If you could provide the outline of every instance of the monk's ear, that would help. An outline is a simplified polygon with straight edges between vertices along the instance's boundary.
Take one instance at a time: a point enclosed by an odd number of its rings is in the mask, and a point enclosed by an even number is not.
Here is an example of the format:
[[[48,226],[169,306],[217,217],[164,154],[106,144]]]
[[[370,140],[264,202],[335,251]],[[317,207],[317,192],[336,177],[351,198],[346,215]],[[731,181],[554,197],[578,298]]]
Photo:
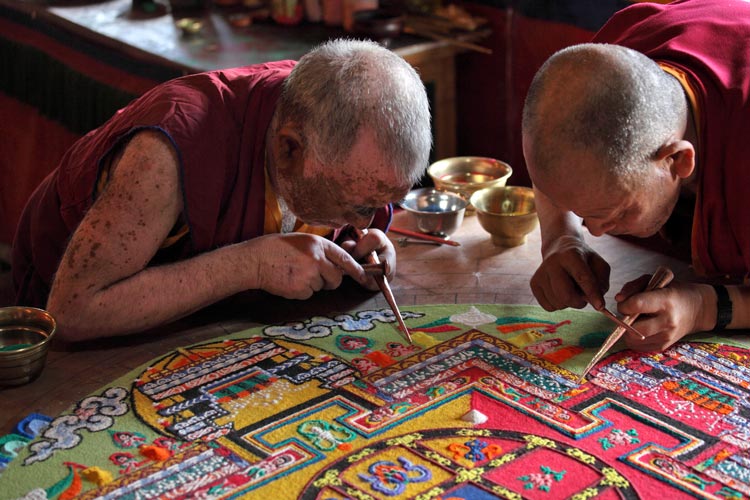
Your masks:
[[[288,165],[293,164],[302,164],[304,157],[304,148],[302,138],[297,128],[288,124],[281,127],[275,135],[274,146],[277,150],[277,157]]]
[[[655,156],[655,161],[659,164],[671,169],[672,174],[681,178],[687,178],[692,174],[695,168],[695,150],[693,146],[689,141],[683,140],[677,140],[661,146]]]

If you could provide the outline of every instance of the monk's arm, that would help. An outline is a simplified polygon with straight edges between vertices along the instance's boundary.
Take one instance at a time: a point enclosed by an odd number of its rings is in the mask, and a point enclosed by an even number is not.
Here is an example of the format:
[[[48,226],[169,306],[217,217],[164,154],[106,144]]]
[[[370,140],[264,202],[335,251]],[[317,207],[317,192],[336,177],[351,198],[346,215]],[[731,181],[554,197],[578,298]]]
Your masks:
[[[750,287],[739,285],[727,285],[726,288],[730,299],[732,303],[732,321],[725,327],[729,330],[740,329],[750,329]],[[716,323],[717,315],[717,297],[714,289],[703,284],[704,292],[704,310],[702,324],[698,331],[710,331]]]
[[[595,252],[586,243],[583,236],[581,219],[572,213],[560,210],[540,191],[535,188],[535,203],[540,223],[543,261],[531,279],[530,285],[536,299],[543,308],[550,311],[571,307],[582,308],[588,303],[597,309],[604,306],[603,294],[609,289],[609,265]]]
[[[581,219],[571,212],[559,211],[541,191],[534,189],[535,195],[535,203],[540,225],[540,231],[542,239],[542,254],[544,258],[555,243],[561,239],[568,238],[584,241]]]
[[[171,321],[239,291],[256,287],[251,275],[236,271],[249,264],[237,247],[230,246],[173,264],[153,267],[147,265],[171,230],[183,208],[176,153],[170,143],[160,132],[147,131],[136,134],[126,146],[122,155],[112,167],[109,182],[72,236],[55,276],[47,306],[58,322],[60,336],[71,340],[117,335],[139,331]]]

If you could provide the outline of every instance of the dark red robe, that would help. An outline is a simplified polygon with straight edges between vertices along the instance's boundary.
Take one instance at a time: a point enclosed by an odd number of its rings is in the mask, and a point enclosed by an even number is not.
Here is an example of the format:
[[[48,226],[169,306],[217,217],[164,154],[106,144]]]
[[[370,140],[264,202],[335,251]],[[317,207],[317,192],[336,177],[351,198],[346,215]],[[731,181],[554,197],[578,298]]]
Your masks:
[[[697,164],[699,171],[699,190],[697,195],[692,236],[693,260],[697,268],[708,274],[746,275],[750,269],[750,3],[740,0],[683,0],[668,4],[640,3],[630,6],[615,14],[596,35],[593,41],[621,45],[637,50],[659,62],[664,62],[683,71],[696,91],[699,116],[699,139]]]
[[[14,239],[12,269],[18,304],[45,307],[53,277],[71,235],[94,201],[96,184],[107,154],[138,130],[157,129],[166,133],[178,152],[184,204],[183,214],[190,234],[168,250],[168,257],[157,254],[158,261],[182,259],[223,246],[264,235],[265,180],[264,163],[266,134],[281,90],[281,84],[294,66],[294,60],[272,63],[196,74],[169,81],[151,90],[114,115],[110,120],[78,141],[65,155],[57,169],[50,174],[35,191],[24,210]],[[373,226],[385,229],[390,220],[390,208],[380,211]]]

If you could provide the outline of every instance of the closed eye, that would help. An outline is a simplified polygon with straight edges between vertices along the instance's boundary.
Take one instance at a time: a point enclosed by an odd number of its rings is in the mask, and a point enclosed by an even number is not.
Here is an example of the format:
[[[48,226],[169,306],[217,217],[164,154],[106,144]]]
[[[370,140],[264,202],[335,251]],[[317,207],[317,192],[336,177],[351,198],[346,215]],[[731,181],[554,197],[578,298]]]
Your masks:
[[[378,208],[370,207],[363,207],[359,206],[354,208],[355,214],[356,212],[359,216],[366,217],[373,216]]]

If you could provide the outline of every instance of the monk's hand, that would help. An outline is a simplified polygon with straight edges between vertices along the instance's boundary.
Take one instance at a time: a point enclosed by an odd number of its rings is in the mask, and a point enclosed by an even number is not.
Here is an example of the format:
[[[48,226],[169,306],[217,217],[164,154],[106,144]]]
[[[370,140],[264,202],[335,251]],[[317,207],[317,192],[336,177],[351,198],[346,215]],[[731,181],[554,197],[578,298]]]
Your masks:
[[[341,243],[342,248],[349,252],[354,259],[360,262],[366,262],[369,255],[373,252],[375,252],[380,262],[387,262],[386,268],[388,273],[385,277],[389,280],[394,278],[396,271],[396,251],[391,241],[381,230],[371,228],[364,231],[362,237],[356,240],[352,239],[346,240]],[[365,280],[359,280],[357,276],[352,275],[362,286],[371,290],[378,290],[378,286],[374,279],[368,275]]]
[[[651,276],[645,275],[625,285],[615,298],[618,302],[618,311],[624,315],[641,314],[633,324],[646,338],[642,339],[636,335],[626,332],[624,338],[627,346],[634,350],[643,352],[654,351],[663,351],[689,333],[710,330],[713,326],[706,307],[715,296],[711,287],[707,285],[673,281],[668,287],[649,291],[642,291]]]
[[[598,309],[604,307],[604,295],[609,287],[610,267],[605,260],[590,248],[581,237],[562,236],[548,244],[542,263],[530,280],[530,285],[533,293],[540,305],[549,312],[569,307],[582,308],[589,304]]]
[[[344,274],[348,274],[362,283],[370,279],[361,266],[349,253],[335,243],[323,237],[301,233],[268,235],[245,242],[249,250],[250,268],[256,273],[257,283],[253,288],[262,289],[272,294],[291,299],[306,299],[312,296],[314,292],[338,288],[342,281]]]

